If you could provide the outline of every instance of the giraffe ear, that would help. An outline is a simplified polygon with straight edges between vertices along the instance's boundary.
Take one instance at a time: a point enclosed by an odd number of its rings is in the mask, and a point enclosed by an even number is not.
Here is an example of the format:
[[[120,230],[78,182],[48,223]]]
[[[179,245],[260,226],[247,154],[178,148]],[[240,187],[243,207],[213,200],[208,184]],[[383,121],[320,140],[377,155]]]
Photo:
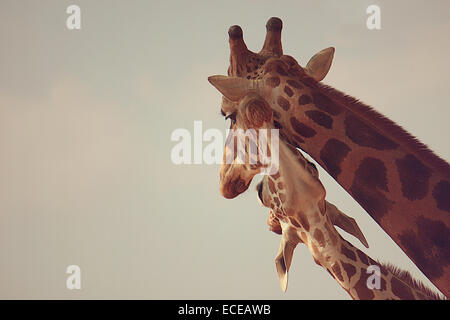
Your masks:
[[[208,77],[208,81],[215,87],[228,99],[233,102],[237,102],[247,94],[251,90],[257,88],[257,80],[250,80],[243,78],[239,77],[229,76],[216,75]]]
[[[275,260],[276,268],[281,288],[283,292],[286,292],[288,283],[288,274],[289,270],[292,260],[293,254],[295,247],[292,243],[287,241],[282,237],[278,254]]]
[[[328,48],[324,49],[314,55],[309,61],[306,66],[305,71],[312,77],[316,80],[319,81],[323,80],[327,74],[331,66],[334,55],[335,50],[332,46]]]
[[[342,212],[334,205],[325,200],[326,204],[326,211],[328,216],[329,216],[332,223],[340,228],[344,231],[352,235],[358,239],[366,248],[370,248],[369,247],[367,240],[354,219],[346,215]]]

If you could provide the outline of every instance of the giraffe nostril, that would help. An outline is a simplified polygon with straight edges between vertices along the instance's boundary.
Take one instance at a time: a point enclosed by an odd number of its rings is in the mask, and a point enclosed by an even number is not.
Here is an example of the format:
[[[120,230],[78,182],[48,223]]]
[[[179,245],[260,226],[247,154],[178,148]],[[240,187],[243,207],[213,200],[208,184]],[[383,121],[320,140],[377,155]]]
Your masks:
[[[239,194],[243,192],[247,189],[247,186],[244,180],[240,178],[236,180],[235,180],[233,184],[232,183],[232,188],[235,192]]]
[[[234,180],[229,179],[231,180],[225,179],[227,180],[222,183],[221,182],[220,190],[223,196],[228,199],[231,199],[236,197],[247,190],[250,182],[247,184],[245,180],[239,177],[238,178]]]

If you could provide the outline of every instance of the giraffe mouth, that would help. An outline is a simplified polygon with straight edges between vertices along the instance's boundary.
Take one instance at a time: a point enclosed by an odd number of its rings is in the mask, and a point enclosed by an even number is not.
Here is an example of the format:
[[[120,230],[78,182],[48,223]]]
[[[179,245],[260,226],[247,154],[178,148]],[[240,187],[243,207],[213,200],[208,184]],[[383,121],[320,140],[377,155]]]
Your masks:
[[[221,185],[221,192],[224,197],[228,199],[232,199],[236,197],[247,190],[249,186],[250,182],[250,180],[248,183],[243,179],[239,176],[236,179],[228,181],[227,183]]]
[[[245,177],[242,177],[240,170],[239,171],[240,166],[230,165],[223,164],[221,168],[220,177],[220,191],[223,196],[228,199],[232,199],[236,197],[247,190],[252,179],[245,179]]]

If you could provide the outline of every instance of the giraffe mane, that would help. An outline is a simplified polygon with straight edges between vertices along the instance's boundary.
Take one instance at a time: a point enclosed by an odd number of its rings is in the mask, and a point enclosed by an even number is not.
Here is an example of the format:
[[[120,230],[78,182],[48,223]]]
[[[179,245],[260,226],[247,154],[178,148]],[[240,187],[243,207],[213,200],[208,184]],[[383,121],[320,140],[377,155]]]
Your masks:
[[[335,101],[340,103],[349,110],[355,114],[363,118],[372,125],[380,129],[402,145],[435,170],[450,178],[450,164],[445,160],[440,157],[426,145],[399,125],[374,109],[374,108],[365,104],[359,100],[336,89],[330,86],[317,81],[306,74],[302,74],[300,80],[307,85],[319,91]]]
[[[393,275],[413,288],[419,291],[428,297],[434,300],[446,300],[446,298],[441,294],[433,290],[427,286],[421,281],[414,278],[409,271],[404,270],[390,263],[384,263],[378,262],[389,271],[393,274]]]

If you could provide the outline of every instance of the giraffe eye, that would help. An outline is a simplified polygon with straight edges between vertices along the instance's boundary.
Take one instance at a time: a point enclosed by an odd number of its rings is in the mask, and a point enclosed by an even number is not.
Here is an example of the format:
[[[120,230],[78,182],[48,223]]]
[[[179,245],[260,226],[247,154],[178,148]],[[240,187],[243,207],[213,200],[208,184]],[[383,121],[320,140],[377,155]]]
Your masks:
[[[226,116],[225,117],[226,121],[228,119],[231,119],[231,121],[234,125],[236,122],[236,112],[233,112],[233,113]]]

